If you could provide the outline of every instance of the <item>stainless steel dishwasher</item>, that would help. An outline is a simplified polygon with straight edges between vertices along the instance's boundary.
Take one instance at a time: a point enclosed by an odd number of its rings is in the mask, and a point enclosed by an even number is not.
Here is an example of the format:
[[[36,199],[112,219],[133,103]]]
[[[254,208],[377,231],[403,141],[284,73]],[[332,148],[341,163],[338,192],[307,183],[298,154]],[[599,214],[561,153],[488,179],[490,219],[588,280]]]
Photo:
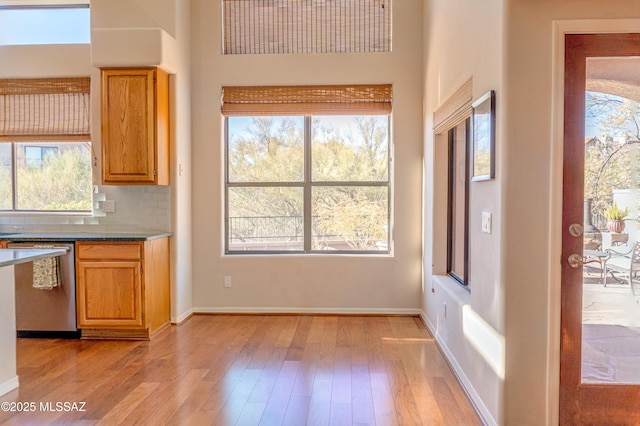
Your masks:
[[[16,325],[18,337],[69,338],[79,338],[80,334],[76,325],[75,246],[73,242],[46,242],[40,241],[22,242],[9,243],[6,247],[17,249],[34,248],[38,246],[46,245],[65,249],[66,253],[60,257],[61,276],[62,280],[61,285],[50,290],[37,289],[33,287],[33,262],[15,265],[16,301]]]

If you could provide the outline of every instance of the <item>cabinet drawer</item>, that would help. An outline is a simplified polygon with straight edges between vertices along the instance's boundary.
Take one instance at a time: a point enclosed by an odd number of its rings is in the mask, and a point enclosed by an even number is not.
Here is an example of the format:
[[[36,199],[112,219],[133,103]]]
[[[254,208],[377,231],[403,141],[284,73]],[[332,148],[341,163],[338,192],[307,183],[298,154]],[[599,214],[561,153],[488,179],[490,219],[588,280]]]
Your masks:
[[[78,259],[95,259],[99,260],[108,259],[132,260],[142,259],[141,243],[119,243],[115,244],[101,243],[79,243],[77,246],[77,251],[76,255]]]

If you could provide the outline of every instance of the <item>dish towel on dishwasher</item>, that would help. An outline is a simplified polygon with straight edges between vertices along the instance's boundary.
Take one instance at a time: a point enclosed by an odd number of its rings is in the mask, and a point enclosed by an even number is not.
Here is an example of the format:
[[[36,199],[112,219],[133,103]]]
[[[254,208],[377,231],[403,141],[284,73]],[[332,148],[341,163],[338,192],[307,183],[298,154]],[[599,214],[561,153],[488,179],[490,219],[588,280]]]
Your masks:
[[[60,261],[59,256],[51,257],[50,258],[38,259],[33,262],[33,287],[37,289],[46,290],[50,290],[61,285]],[[51,245],[34,245],[33,248],[44,249],[50,249],[54,247]]]

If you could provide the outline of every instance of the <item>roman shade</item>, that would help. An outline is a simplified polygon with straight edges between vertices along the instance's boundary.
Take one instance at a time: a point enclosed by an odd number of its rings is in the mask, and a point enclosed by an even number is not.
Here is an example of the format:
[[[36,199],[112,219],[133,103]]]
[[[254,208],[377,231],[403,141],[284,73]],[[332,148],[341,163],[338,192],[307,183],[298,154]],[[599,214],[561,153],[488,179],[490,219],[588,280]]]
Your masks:
[[[390,114],[392,109],[392,86],[387,83],[377,85],[340,85],[318,86],[237,86],[223,87],[222,94],[222,113],[226,116],[256,116],[279,115],[377,115]]]
[[[325,53],[384,52],[391,52],[392,22],[392,0],[352,0],[330,1],[308,0],[223,0],[223,54]]]
[[[79,141],[90,140],[90,78],[53,78],[31,79],[0,79],[0,141],[27,141],[41,140],[54,141],[58,140]]]
[[[449,98],[433,113],[433,132],[436,134],[441,134],[446,132],[472,115],[471,111],[473,91],[473,80],[469,79]]]

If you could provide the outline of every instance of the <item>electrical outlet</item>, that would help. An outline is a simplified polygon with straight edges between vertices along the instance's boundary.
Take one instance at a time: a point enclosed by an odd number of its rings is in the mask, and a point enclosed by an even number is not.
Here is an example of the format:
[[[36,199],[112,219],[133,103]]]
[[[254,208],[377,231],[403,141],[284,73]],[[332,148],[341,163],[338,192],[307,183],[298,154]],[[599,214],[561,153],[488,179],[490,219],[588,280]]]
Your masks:
[[[105,212],[110,213],[114,213],[115,211],[115,201],[113,200],[105,200],[103,203],[103,207]]]
[[[232,284],[231,276],[225,276],[224,279],[224,286],[225,288],[229,288],[233,285]]]

